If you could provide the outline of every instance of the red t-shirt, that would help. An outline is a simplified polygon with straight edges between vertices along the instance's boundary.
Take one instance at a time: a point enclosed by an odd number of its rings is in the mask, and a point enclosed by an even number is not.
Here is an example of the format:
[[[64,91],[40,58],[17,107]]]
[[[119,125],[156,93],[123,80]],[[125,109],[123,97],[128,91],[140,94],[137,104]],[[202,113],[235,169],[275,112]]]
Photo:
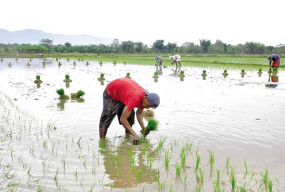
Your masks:
[[[106,89],[108,93],[113,100],[118,101],[124,103],[127,107],[129,111],[131,111],[135,108],[144,109],[141,107],[141,103],[145,94],[145,89],[140,86],[140,85],[133,80],[128,78],[121,78],[115,80],[111,82],[107,85]]]

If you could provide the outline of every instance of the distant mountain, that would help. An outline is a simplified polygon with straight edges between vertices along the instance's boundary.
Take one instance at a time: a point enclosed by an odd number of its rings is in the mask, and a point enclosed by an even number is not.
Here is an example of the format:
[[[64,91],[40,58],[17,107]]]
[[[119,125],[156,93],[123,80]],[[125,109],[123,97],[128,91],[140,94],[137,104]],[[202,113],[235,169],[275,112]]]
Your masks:
[[[25,43],[26,44],[39,44],[39,42],[43,39],[48,39],[52,40],[54,45],[60,44],[64,44],[67,42],[71,43],[73,45],[88,45],[93,44],[97,45],[101,44],[108,45],[112,43],[114,39],[97,37],[89,35],[69,35],[57,34],[47,33],[43,31],[40,30],[28,29],[17,31],[10,31],[3,29],[0,28],[0,43],[11,44],[16,43],[21,44]]]

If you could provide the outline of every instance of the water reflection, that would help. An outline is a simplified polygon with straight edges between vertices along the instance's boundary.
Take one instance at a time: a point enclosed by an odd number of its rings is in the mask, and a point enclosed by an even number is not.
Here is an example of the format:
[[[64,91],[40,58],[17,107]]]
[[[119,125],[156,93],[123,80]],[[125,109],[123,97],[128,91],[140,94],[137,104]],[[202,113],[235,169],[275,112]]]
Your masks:
[[[66,82],[65,87],[68,88],[70,87],[70,83],[68,82]]]
[[[277,73],[269,73],[268,83],[265,85],[265,87],[270,88],[276,88],[278,85],[279,77],[278,79]]]
[[[172,68],[173,74],[170,74],[170,76],[174,76],[177,77],[178,76],[181,69],[180,67],[176,67],[174,71]]]
[[[100,141],[100,151],[103,156],[105,169],[105,174],[109,175],[109,179],[113,180],[112,185],[116,188],[122,189],[135,187],[143,183],[148,183],[157,182],[157,171],[152,169],[148,164],[152,163],[153,159],[157,157],[157,151],[152,151],[152,147],[149,142],[144,142],[137,146],[129,145],[126,143],[132,143],[132,139],[128,133],[125,138],[119,138],[120,140],[117,146],[115,146],[115,140],[112,142],[107,139]],[[147,153],[147,161],[145,157]],[[140,172],[142,174],[139,176]]]
[[[65,104],[67,101],[68,100],[61,99],[59,103],[57,103],[57,107],[61,110],[64,110],[65,106]]]
[[[97,80],[102,84],[100,85],[104,85],[104,80]]]

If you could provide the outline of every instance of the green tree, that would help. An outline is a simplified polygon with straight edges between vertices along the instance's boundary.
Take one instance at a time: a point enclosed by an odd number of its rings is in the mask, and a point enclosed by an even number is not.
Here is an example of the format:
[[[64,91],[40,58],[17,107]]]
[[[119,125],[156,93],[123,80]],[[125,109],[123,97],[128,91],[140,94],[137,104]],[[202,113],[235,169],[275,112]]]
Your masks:
[[[70,48],[72,46],[71,43],[67,42],[64,44],[67,48]]]
[[[134,46],[135,46],[135,52],[137,53],[141,53],[143,49],[143,43],[141,42],[136,42]]]
[[[134,42],[130,41],[123,41],[122,44],[122,49],[124,53],[133,53],[134,51]]]
[[[209,51],[209,49],[211,45],[211,42],[212,41],[203,39],[198,41],[200,41],[200,46],[202,47],[203,53],[208,53]]]
[[[177,48],[177,44],[175,43],[168,43],[165,47],[165,48],[168,52],[169,53],[174,53],[175,49]]]
[[[52,45],[53,41],[49,39],[42,39],[40,42],[40,44],[45,46],[50,49]]]
[[[155,40],[157,41],[153,43],[153,51],[155,52],[159,51],[157,52],[163,52],[164,46],[164,40]]]

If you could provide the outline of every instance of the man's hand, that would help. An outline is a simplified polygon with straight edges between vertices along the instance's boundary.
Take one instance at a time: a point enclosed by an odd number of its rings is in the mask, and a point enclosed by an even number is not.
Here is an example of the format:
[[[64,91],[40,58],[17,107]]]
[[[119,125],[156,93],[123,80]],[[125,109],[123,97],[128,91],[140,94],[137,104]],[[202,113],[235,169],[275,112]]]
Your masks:
[[[136,134],[136,136],[133,136],[133,143],[134,145],[138,145],[139,143],[139,138]]]
[[[145,138],[149,133],[151,132],[146,130],[147,129],[142,129],[141,132]]]

